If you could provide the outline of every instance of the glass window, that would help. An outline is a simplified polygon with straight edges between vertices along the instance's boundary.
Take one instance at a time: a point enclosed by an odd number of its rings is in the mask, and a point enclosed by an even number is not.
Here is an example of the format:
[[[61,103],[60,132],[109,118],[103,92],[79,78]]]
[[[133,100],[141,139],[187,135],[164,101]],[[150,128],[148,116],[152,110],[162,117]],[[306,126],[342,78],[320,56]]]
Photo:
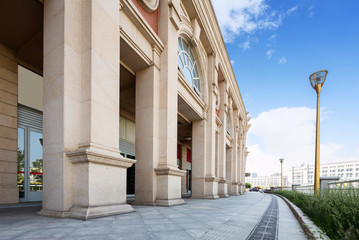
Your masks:
[[[17,156],[17,160],[18,176],[17,174],[18,179],[19,197],[19,198],[23,198],[25,197],[24,184],[24,177],[25,169],[24,171],[25,166],[24,153],[25,153],[24,140],[25,135],[24,133],[24,129],[22,128],[18,128],[18,145]]]
[[[201,95],[200,81],[197,64],[191,49],[190,47],[184,38],[180,37],[178,39],[178,66],[180,71],[183,75],[184,77],[199,96]]]
[[[42,139],[42,134],[38,132],[32,131],[30,131],[30,150],[29,148],[30,154],[29,153],[30,163],[30,176],[29,174],[30,180],[30,191],[33,192],[38,191],[42,191],[42,171],[43,167],[42,150],[42,146],[40,142],[40,139]]]

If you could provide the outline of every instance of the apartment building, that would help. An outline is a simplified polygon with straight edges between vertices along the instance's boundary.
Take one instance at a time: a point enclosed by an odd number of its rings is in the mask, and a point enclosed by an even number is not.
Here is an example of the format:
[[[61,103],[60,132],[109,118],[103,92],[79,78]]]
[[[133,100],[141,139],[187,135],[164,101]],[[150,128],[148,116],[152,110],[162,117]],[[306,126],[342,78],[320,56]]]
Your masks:
[[[348,162],[326,163],[320,165],[320,177],[336,176],[340,177],[340,180],[348,180],[359,179],[359,161],[352,161]],[[290,174],[289,176],[290,180],[293,184],[308,185],[314,185],[314,165],[303,164],[299,166],[293,166],[290,170]]]

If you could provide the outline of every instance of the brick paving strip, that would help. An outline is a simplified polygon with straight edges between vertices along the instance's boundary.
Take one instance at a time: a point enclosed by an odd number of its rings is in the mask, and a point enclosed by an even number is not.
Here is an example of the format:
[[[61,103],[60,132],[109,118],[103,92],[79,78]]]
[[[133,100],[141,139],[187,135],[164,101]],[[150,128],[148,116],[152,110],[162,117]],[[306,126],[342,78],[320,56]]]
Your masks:
[[[246,239],[247,240],[277,240],[278,238],[278,220],[279,220],[278,216],[279,214],[278,203],[277,199],[272,196],[271,195],[272,199],[271,202],[261,219]]]

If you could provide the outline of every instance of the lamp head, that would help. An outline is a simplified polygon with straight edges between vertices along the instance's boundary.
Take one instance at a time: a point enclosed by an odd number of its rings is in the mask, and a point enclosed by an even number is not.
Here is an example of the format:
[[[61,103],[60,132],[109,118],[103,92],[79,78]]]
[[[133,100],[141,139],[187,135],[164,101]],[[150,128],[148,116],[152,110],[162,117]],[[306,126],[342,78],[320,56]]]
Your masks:
[[[328,72],[327,70],[320,70],[322,71],[318,71],[310,75],[309,79],[312,87],[317,91],[318,86],[319,87],[321,88],[323,86],[327,76]]]
[[[281,158],[279,159],[280,163],[283,163],[284,159],[285,158]]]

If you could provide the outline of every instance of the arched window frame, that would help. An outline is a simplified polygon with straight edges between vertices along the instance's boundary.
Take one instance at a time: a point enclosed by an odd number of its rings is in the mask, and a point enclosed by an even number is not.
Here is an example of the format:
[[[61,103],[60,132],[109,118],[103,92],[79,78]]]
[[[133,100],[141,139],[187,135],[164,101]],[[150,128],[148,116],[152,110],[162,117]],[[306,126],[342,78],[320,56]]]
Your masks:
[[[194,90],[198,96],[201,96],[201,92],[200,79],[198,65],[196,59],[194,55],[191,47],[185,39],[181,36],[179,36],[178,39],[178,68],[183,75],[186,80],[191,86]]]

